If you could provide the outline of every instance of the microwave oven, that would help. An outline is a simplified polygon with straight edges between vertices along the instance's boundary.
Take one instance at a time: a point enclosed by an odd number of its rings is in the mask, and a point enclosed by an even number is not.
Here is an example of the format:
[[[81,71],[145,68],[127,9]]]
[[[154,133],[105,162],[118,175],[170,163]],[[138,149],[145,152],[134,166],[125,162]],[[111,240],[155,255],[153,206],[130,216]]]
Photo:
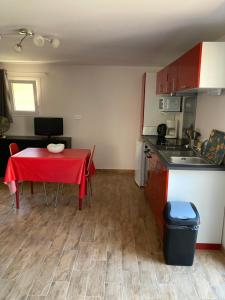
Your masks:
[[[165,97],[161,97],[159,100],[159,110],[162,112],[180,112],[181,110],[181,97],[169,96]]]

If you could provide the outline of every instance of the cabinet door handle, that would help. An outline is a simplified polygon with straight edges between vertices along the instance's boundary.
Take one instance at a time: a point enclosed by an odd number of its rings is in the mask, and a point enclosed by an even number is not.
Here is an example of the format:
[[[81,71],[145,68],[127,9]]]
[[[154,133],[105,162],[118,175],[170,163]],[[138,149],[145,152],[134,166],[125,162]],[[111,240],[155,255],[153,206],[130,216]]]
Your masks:
[[[175,91],[175,79],[173,77],[172,84],[172,91]]]
[[[189,88],[191,87],[187,85],[183,85],[182,84],[181,89]]]

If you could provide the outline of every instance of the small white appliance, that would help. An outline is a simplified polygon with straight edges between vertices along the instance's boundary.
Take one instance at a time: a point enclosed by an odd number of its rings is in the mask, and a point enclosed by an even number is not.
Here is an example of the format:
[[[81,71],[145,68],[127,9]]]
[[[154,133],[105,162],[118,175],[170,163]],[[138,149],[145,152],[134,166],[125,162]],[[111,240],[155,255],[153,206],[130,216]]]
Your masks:
[[[167,130],[165,138],[177,138],[178,126],[178,121],[176,120],[168,120],[166,121],[167,129]]]
[[[167,97],[161,97],[159,100],[159,110],[162,112],[180,112],[181,110],[181,97],[169,96],[165,96]]]

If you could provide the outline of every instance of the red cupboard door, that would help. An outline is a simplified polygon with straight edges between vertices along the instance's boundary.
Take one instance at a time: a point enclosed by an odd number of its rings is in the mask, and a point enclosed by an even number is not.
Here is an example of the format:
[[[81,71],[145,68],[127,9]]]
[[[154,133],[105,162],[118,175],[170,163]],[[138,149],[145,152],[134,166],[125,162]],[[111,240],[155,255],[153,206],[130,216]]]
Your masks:
[[[163,213],[164,207],[167,201],[168,176],[168,171],[166,167],[162,164],[157,155],[157,154],[153,153],[155,154],[151,154],[151,158],[149,160],[149,172],[148,181],[147,185],[145,189],[145,194],[148,201],[156,222],[160,230],[161,237],[163,236],[164,222]]]
[[[177,90],[179,91],[180,90],[191,89],[199,87],[200,75],[201,56],[202,48],[202,43],[200,43],[197,45],[182,56],[176,61],[177,66],[178,70],[178,85]]]
[[[155,173],[157,159],[157,155],[155,153],[151,153],[149,157],[149,162],[148,160],[149,165],[148,172],[148,178],[147,183],[145,187],[145,194],[146,198],[150,205],[153,211],[154,198],[155,200],[154,192],[155,194],[154,186],[153,181],[154,183]]]
[[[159,95],[157,94],[162,94],[163,92],[163,70],[162,70],[158,72],[157,72],[156,87],[156,94]]]
[[[166,94],[170,93],[169,77],[169,73],[170,69],[171,68],[167,67],[163,69],[163,93]]]
[[[156,93],[159,94],[168,94],[170,92],[169,81],[169,68],[167,67],[157,73],[157,78],[156,89]]]
[[[163,237],[164,225],[164,217],[163,213],[165,205],[167,201],[168,181],[168,169],[162,164],[160,160],[158,160],[156,166],[156,177],[157,185],[155,186],[157,198],[157,208],[155,218],[156,216],[156,221],[159,227],[160,231],[161,237]]]
[[[169,79],[170,93],[173,93],[177,91],[178,85],[178,64],[176,61],[174,62],[173,63],[169,65],[170,70],[169,75]]]
[[[169,73],[170,69],[171,68],[167,67],[163,69],[162,72],[162,83],[161,92],[162,94],[166,94],[170,93],[169,77]]]

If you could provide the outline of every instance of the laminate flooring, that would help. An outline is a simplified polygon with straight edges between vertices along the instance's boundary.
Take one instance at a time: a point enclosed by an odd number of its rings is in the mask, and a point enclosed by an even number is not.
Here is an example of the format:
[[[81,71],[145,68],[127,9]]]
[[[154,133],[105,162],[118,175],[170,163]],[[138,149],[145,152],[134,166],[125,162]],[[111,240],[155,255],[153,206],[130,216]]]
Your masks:
[[[12,299],[45,300],[49,299],[72,300],[119,300],[146,299],[163,300],[170,299],[174,300],[199,299],[225,299],[225,257],[221,251],[196,251],[195,261],[192,267],[169,266],[164,263],[161,244],[157,230],[149,206],[145,200],[143,190],[138,188],[134,183],[133,176],[125,174],[97,174],[93,179],[93,200],[90,207],[88,201],[84,203],[82,212],[77,209],[77,188],[70,185],[65,185],[58,205],[55,209],[53,203],[56,190],[56,184],[47,184],[50,206],[46,207],[41,184],[34,183],[34,196],[29,194],[29,185],[25,184],[24,191],[21,197],[21,207],[19,211],[11,207],[11,197],[6,186],[1,183],[0,190],[0,299]]]

